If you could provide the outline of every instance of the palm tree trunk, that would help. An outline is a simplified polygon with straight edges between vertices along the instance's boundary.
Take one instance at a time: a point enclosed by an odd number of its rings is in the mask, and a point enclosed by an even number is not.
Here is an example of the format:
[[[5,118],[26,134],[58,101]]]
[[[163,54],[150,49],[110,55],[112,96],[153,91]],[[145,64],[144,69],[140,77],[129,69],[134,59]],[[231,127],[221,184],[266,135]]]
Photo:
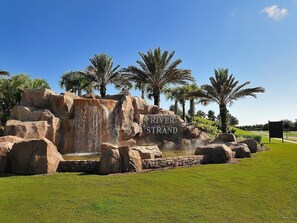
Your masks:
[[[141,98],[144,99],[144,95],[145,91],[144,89],[141,89]]]
[[[190,101],[190,112],[189,112],[191,117],[193,117],[195,114],[195,102],[193,98],[191,98]]]
[[[157,87],[153,89],[154,104],[154,105],[158,105],[156,106],[160,107],[160,88]]]
[[[102,98],[106,96],[106,86],[102,84],[101,86],[100,84],[100,94]]]
[[[174,109],[174,113],[177,114],[178,108],[178,102],[179,101],[175,100]]]
[[[185,120],[185,100],[184,100],[180,103],[182,103],[182,119]]]
[[[227,110],[226,105],[220,105],[220,109],[221,125],[221,131],[224,133],[228,132],[227,131]]]

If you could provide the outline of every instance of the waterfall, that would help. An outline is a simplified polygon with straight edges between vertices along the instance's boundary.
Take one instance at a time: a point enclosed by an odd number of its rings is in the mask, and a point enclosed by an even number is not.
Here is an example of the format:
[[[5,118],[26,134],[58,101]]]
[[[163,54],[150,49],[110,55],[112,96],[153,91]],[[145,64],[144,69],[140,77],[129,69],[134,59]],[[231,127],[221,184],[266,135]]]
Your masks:
[[[74,144],[73,153],[100,153],[100,148],[102,143],[108,143],[112,144],[117,145],[118,139],[118,111],[115,110],[117,102],[112,100],[98,99],[74,99],[74,120],[73,118],[74,126]]]

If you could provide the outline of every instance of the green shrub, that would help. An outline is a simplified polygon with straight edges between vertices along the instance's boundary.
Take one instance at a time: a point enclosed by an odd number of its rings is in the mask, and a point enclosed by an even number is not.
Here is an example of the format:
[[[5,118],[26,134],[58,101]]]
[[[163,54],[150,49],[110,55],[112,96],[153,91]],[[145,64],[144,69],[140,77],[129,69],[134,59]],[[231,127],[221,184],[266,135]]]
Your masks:
[[[207,133],[211,138],[215,138],[220,132],[220,131],[217,127],[207,123],[203,123],[198,121],[193,121],[192,124],[193,125],[198,128],[198,129]]]
[[[239,134],[235,134],[236,137],[242,139],[242,140],[247,139],[252,139],[258,142],[259,143],[261,143],[262,137],[261,135],[249,135],[251,134],[245,135]]]

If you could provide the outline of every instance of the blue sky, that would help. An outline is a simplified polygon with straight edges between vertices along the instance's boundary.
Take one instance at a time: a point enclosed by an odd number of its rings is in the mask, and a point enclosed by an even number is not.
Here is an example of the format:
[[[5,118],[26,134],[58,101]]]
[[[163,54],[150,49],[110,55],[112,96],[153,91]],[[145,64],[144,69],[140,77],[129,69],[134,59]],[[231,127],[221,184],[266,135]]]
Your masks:
[[[145,0],[41,0],[0,0],[1,17],[0,22],[0,69],[6,70],[13,74],[25,73],[30,75],[34,78],[38,77],[46,79],[57,93],[63,92],[58,86],[59,77],[66,71],[83,69],[89,64],[89,60],[94,54],[107,53],[113,57],[115,64],[120,64],[122,68],[134,63],[139,58],[137,51],[144,52],[151,48],[160,47],[164,50],[176,51],[175,58],[181,58],[183,62],[181,67],[191,69],[199,85],[209,83],[209,77],[213,75],[213,70],[219,68],[228,68],[240,82],[251,81],[251,87],[261,86],[266,88],[266,93],[258,95],[258,99],[248,98],[237,101],[228,110],[239,119],[241,125],[260,123],[265,123],[269,120],[296,119],[297,104],[294,90],[297,83],[297,0],[284,0],[278,1],[260,0]],[[199,105],[195,106],[205,111],[212,109],[218,114],[218,106],[214,104],[206,107]],[[160,102],[163,108],[168,108],[171,102],[164,99]],[[109,95],[117,92],[111,85],[108,89]],[[132,95],[139,95],[138,91],[132,91]]]

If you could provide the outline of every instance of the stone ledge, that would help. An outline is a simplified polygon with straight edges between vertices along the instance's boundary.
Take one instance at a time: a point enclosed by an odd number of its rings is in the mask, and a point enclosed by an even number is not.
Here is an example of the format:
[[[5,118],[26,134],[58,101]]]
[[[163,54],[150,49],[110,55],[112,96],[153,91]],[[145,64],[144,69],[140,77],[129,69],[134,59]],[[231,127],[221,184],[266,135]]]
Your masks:
[[[165,168],[169,168],[181,166],[192,166],[209,163],[209,157],[205,155],[195,155],[191,156],[186,156],[170,157],[164,158],[148,159],[142,160],[142,165],[143,169],[152,169]]]
[[[145,169],[171,168],[175,167],[190,166],[194,166],[202,164],[207,164],[210,160],[209,156],[205,155],[191,155],[193,156],[188,156],[168,157],[164,158],[146,159],[142,160],[142,168]],[[100,165],[100,161],[61,161],[59,164],[57,172],[78,172],[95,173],[99,173]]]
[[[91,161],[79,160],[77,161],[62,161],[60,162],[58,167],[57,172],[77,172],[94,173],[98,173],[99,171],[100,161]]]

